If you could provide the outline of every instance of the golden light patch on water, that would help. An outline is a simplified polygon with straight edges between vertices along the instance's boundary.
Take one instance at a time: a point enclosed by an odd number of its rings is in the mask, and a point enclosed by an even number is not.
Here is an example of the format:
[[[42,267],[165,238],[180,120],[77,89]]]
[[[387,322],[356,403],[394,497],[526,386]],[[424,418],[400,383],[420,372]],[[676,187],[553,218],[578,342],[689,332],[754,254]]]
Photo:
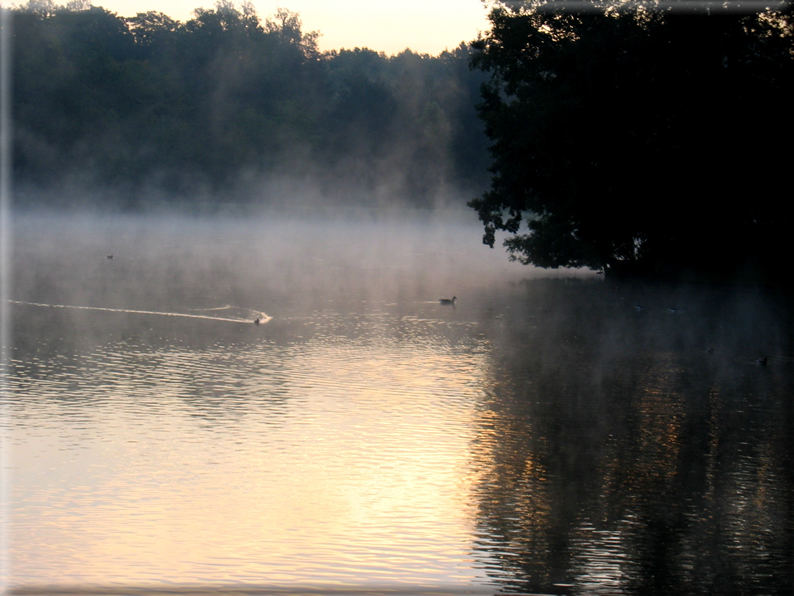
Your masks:
[[[144,582],[248,582],[262,585],[399,583],[413,585],[470,585],[479,578],[470,558],[473,524],[470,492],[476,476],[470,469],[471,422],[478,397],[476,377],[482,355],[470,344],[452,347],[435,338],[417,346],[378,334],[342,344],[332,335],[321,335],[309,341],[280,345],[266,340],[241,347],[218,346],[203,350],[173,347],[150,350],[128,346],[89,355],[94,364],[50,365],[46,382],[28,378],[27,396],[39,394],[39,406],[24,405],[29,423],[14,432],[15,461],[19,467],[12,506],[15,547],[12,584],[36,584],[134,585]],[[93,404],[88,408],[72,403],[63,388]],[[60,407],[65,415],[52,417],[51,407]]]

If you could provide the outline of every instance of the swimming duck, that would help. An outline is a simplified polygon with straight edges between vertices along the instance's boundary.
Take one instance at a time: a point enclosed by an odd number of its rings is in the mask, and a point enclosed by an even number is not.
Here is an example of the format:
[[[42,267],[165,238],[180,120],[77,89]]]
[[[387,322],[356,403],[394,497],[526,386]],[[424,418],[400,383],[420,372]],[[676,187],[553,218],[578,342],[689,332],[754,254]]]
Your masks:
[[[254,320],[254,324],[258,326],[260,323],[260,318],[257,318]]]
[[[447,299],[443,298],[439,300],[440,304],[445,305],[454,305],[456,300],[457,299],[454,295],[452,299]]]
[[[762,366],[766,366],[768,363],[768,359],[766,356],[762,358],[756,360],[757,365]]]

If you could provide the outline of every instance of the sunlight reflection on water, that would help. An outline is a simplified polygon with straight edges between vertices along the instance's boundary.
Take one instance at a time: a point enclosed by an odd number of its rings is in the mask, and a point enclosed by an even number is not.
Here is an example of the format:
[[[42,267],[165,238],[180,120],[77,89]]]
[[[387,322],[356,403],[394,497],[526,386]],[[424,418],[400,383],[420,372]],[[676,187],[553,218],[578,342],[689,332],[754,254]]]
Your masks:
[[[344,582],[470,583],[476,579],[470,556],[470,485],[476,476],[466,457],[482,353],[474,341],[453,348],[438,341],[415,344],[376,335],[340,345],[338,337],[316,333],[310,341],[280,347],[264,339],[244,346],[216,346],[203,350],[173,346],[153,350],[129,344],[78,356],[75,362],[33,362],[39,379],[33,381],[23,362],[15,361],[20,391],[13,409],[14,419],[25,423],[13,433],[17,506],[12,509],[14,535],[31,544],[46,545],[48,565],[41,568],[42,549],[16,551],[13,565],[27,581],[37,583],[147,582],[165,578],[177,582],[228,580],[271,583]]]

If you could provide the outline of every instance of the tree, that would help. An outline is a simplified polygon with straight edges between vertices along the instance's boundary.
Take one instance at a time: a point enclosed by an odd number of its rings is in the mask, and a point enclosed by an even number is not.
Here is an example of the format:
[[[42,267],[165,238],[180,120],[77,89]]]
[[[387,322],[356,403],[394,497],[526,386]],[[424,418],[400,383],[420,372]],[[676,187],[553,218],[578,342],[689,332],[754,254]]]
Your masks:
[[[770,231],[779,232],[788,222],[782,203],[770,200],[784,183],[793,126],[783,106],[791,105],[794,47],[790,15],[768,11],[748,15],[717,9],[664,10],[621,9],[619,4],[595,2],[588,8],[577,2],[573,10],[561,11],[559,2],[547,5],[543,1],[498,3],[490,14],[491,32],[473,42],[472,65],[491,75],[483,89],[479,112],[491,142],[491,189],[470,203],[485,226],[484,242],[493,248],[498,230],[510,234],[505,243],[511,258],[543,267],[587,267],[609,273],[672,275],[686,269],[728,272],[781,250],[769,243]],[[738,198],[738,208],[728,198]]]
[[[134,17],[126,19],[130,30],[138,46],[148,48],[156,47],[167,44],[169,39],[173,37],[174,33],[181,27],[181,23],[172,19],[164,13],[155,11],[148,11],[144,13],[139,13]]]
[[[316,58],[319,53],[317,44],[320,34],[317,30],[305,33],[302,30],[302,21],[299,14],[295,13],[283,8],[278,8],[274,16],[265,20],[264,28],[269,33],[275,34],[287,41],[301,48],[305,56]]]

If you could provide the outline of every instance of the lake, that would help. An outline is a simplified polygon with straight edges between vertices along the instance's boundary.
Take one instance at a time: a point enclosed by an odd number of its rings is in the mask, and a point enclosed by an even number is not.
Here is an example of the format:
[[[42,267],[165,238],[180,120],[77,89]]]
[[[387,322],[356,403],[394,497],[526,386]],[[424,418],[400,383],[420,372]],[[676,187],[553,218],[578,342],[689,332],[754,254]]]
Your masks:
[[[787,295],[750,288],[617,283],[586,272],[548,272],[510,263],[503,251],[484,248],[473,212],[348,211],[325,214],[254,213],[246,217],[19,214],[14,221],[10,361],[4,391],[4,584],[11,594],[92,593],[455,593],[642,594],[661,593],[790,594],[794,588],[794,358],[791,312]]]

